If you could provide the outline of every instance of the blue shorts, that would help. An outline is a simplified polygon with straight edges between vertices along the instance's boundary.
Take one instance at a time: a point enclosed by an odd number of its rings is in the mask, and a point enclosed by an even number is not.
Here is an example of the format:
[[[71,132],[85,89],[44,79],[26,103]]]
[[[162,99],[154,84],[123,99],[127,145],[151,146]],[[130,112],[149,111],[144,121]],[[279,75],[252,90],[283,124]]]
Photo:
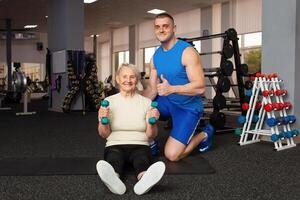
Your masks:
[[[167,97],[163,96],[159,96],[154,100],[158,102],[158,109],[162,118],[172,118],[172,130],[170,134],[170,136],[185,145],[187,145],[194,134],[194,133],[203,114],[202,112],[192,111],[193,110],[183,108],[169,101]]]

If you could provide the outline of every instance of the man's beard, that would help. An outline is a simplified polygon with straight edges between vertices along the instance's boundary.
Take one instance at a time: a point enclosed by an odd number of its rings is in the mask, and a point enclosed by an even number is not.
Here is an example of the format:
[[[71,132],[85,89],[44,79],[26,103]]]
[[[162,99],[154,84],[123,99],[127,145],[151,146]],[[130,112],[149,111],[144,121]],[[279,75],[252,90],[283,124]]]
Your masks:
[[[165,39],[164,40],[160,40],[161,44],[165,44],[169,42],[174,36],[174,33],[170,35]]]

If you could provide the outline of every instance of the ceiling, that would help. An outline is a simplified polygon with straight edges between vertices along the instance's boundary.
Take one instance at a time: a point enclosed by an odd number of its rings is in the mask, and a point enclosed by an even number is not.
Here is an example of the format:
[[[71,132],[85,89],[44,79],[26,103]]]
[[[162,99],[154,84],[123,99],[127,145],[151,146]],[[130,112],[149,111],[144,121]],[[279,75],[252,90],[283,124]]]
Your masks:
[[[84,4],[85,22],[85,35],[105,32],[111,28],[117,28],[142,22],[146,20],[153,19],[154,15],[146,13],[146,11],[156,8],[162,9],[173,15],[182,12],[194,9],[206,7],[217,2],[224,2],[229,0],[98,0],[97,2],[90,4]],[[47,14],[47,2],[50,0],[0,0],[0,29],[5,29],[5,19],[9,18],[12,22],[12,29],[22,29],[25,24],[36,24],[39,26],[33,31],[40,32],[47,32],[47,20],[45,17]]]

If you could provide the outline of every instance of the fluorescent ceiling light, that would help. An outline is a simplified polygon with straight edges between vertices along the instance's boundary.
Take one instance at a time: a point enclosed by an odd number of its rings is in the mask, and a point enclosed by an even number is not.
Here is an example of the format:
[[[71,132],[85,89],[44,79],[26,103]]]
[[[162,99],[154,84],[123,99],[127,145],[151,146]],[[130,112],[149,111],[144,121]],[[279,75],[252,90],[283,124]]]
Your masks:
[[[24,28],[28,28],[28,29],[32,28],[36,28],[38,26],[36,25],[25,25]]]
[[[92,3],[98,0],[84,0],[84,3],[88,3],[86,4]]]
[[[147,11],[148,13],[155,14],[155,15],[160,14],[166,12],[165,10],[156,9],[152,9],[152,10]]]

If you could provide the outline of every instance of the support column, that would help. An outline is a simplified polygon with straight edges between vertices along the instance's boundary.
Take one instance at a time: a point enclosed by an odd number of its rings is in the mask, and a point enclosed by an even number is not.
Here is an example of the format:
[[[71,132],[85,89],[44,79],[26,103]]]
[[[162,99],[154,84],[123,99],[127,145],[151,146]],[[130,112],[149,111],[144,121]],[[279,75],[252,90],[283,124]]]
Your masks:
[[[286,1],[278,0],[263,0],[262,3],[262,73],[278,73],[280,78],[282,78],[284,82],[283,88],[287,89],[289,94],[284,100],[292,102],[293,108],[289,114],[293,114],[298,117],[300,116],[300,104],[298,103],[300,100],[300,93],[298,88],[300,83],[300,31],[300,2],[293,0]],[[295,124],[291,125],[295,128],[299,129],[300,122],[298,118]]]
[[[135,60],[136,48],[136,35],[135,37],[136,29],[136,25],[130,25],[129,28],[129,63],[134,64],[135,64]]]
[[[7,70],[7,74],[8,80],[7,78],[8,84],[8,91],[11,91],[12,89],[12,64],[11,66],[12,60],[12,45],[11,41],[12,41],[11,23],[11,19],[7,19],[5,20],[6,22],[6,52]]]
[[[49,48],[51,52],[61,50],[84,50],[84,4],[82,0],[52,0],[48,2],[48,42]]]
[[[55,88],[56,84],[59,89],[52,89],[51,96],[51,110],[57,111],[61,111],[62,104],[69,89],[69,82],[66,63],[68,58],[67,53],[68,50],[75,51],[84,51],[84,4],[82,0],[52,0],[48,2],[48,43],[49,49],[52,54],[52,68],[51,72],[53,76],[52,81],[52,88]],[[80,94],[76,96],[71,105],[71,110],[84,110],[84,96],[80,91]],[[81,72],[83,66],[79,64],[82,60],[81,59],[75,62],[78,66],[74,67],[79,71],[75,73]]]

